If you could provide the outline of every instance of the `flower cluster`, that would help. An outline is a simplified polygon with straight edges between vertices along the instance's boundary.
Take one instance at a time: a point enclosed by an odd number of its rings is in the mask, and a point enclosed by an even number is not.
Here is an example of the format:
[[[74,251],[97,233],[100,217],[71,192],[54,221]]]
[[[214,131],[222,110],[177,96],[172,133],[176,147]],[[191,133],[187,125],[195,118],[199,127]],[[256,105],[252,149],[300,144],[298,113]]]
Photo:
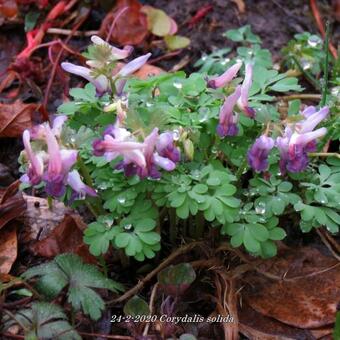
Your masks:
[[[129,131],[119,125],[119,121],[114,125],[110,126],[104,131],[102,139],[98,139],[93,142],[94,155],[99,156],[103,156],[109,161],[113,160],[119,156],[123,156],[123,160],[118,164],[117,169],[123,169],[126,176],[138,175],[141,178],[149,177],[155,179],[160,177],[159,167],[167,171],[171,171],[175,169],[176,163],[180,161],[180,150],[175,146],[174,135],[172,132],[166,132],[159,134],[158,128],[154,128],[152,132],[146,137],[142,143],[138,141]]]
[[[126,46],[122,49],[112,46],[99,37],[97,36],[92,36],[91,40],[97,50],[95,59],[86,61],[86,63],[89,67],[84,67],[67,62],[63,62],[61,65],[64,70],[70,73],[80,76],[84,78],[95,86],[98,94],[99,95],[112,91],[111,83],[116,82],[116,86],[117,92],[122,85],[121,82],[117,82],[115,81],[125,77],[135,72],[145,64],[152,54],[148,53],[142,56],[136,58],[121,67],[122,68],[118,71],[116,67],[113,71],[106,67],[113,63],[114,67],[116,61],[127,58],[133,52],[133,47],[129,46]]]
[[[302,113],[303,119],[295,124],[287,123],[282,136],[277,137],[275,143],[272,138],[265,135],[263,135],[257,139],[248,152],[248,163],[255,171],[259,172],[267,170],[268,166],[268,155],[274,145],[279,149],[280,155],[280,170],[283,175],[288,171],[291,172],[300,172],[305,170],[308,164],[308,152],[316,151],[316,143],[317,139],[323,136],[327,133],[327,129],[323,127],[313,131],[319,123],[327,117],[329,112],[329,107],[324,107],[317,111],[315,107],[311,106],[305,109]]]
[[[45,183],[45,190],[48,195],[54,197],[61,197],[66,192],[66,185],[69,185],[73,190],[72,199],[79,198],[83,198],[86,194],[92,196],[96,196],[95,190],[89,187],[82,182],[80,175],[77,170],[71,170],[77,160],[77,150],[63,148],[59,140],[63,124],[67,118],[66,116],[58,116],[54,121],[52,127],[47,123],[41,124],[32,128],[31,130],[25,130],[23,134],[24,155],[28,162],[26,173],[21,178],[21,182],[29,184],[33,186]],[[44,142],[39,144],[47,145],[47,149],[42,148],[38,151],[33,150],[31,143],[31,139]]]
[[[234,92],[226,98],[220,110],[219,117],[219,123],[217,127],[217,132],[220,137],[231,136],[237,135],[238,129],[239,113],[233,110],[236,106],[247,116],[251,118],[255,118],[255,110],[249,106],[248,99],[249,93],[252,83],[252,78],[253,68],[251,64],[247,64],[245,67],[245,77],[242,85],[237,86]],[[237,74],[243,63],[238,62],[224,72],[221,76],[212,78],[208,82],[208,86],[214,89],[224,87],[231,82],[231,81]]]

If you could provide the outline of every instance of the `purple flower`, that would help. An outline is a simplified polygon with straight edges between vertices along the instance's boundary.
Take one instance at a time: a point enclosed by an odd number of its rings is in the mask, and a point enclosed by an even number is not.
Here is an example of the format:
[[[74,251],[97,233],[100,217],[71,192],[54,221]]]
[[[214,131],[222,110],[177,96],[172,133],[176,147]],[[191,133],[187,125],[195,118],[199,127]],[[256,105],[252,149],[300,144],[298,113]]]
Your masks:
[[[77,170],[73,170],[67,174],[67,184],[74,190],[73,199],[82,199],[87,195],[94,197],[98,195],[97,194],[96,191],[82,182],[79,172]]]
[[[130,132],[124,128],[120,128],[116,122],[116,125],[111,125],[106,128],[103,139],[98,139],[93,142],[93,148],[95,156],[103,156],[109,161],[114,159],[121,155],[124,159],[124,164],[134,163],[139,166],[145,166],[146,164],[144,156],[142,151],[144,147],[144,144],[137,142]]]
[[[29,130],[25,130],[23,134],[23,141],[25,149],[26,154],[30,163],[28,167],[27,174],[25,174],[21,177],[21,181],[25,183],[29,183],[32,185],[36,185],[40,183],[41,182],[44,169],[44,163],[42,157],[41,157],[33,152],[30,142],[30,134]]]
[[[66,116],[58,116],[53,120],[52,128],[46,123],[36,126],[32,129],[32,133],[35,139],[43,141],[47,144],[47,153],[44,151],[35,154],[32,149],[30,142],[31,135],[29,130],[25,130],[23,134],[23,140],[26,154],[28,158],[29,162],[27,173],[21,177],[21,182],[26,182],[32,185],[36,185],[43,181],[45,182],[45,190],[48,195],[55,197],[61,197],[65,192],[68,183],[77,194],[83,196],[88,193],[91,197],[95,195],[95,191],[87,186],[81,181],[80,176],[75,170],[71,172],[71,169],[77,160],[77,150],[69,149],[63,149],[58,141],[61,134],[63,124],[67,118]]]
[[[46,138],[46,129],[47,123],[43,123],[45,124],[40,124],[35,126],[31,128],[30,133],[32,139],[35,140],[45,140]],[[67,119],[67,116],[63,115],[59,115],[54,118],[52,125],[52,131],[54,135],[58,138],[60,138],[61,133],[63,125]]]
[[[242,62],[238,62],[225,71],[223,74],[217,77],[214,77],[209,80],[208,81],[207,86],[214,89],[225,87],[237,74],[242,65]]]
[[[158,171],[158,167],[162,168],[167,171],[171,171],[175,169],[176,163],[172,160],[166,157],[160,156],[155,150],[155,148],[159,138],[158,132],[158,128],[154,128],[154,130],[146,137],[144,141],[145,147],[143,151],[146,163],[145,167],[137,167],[137,173],[140,178],[150,177],[156,179],[160,177],[160,172]],[[162,140],[159,145],[161,150],[165,152],[167,146],[163,144],[162,146]],[[169,138],[163,136],[163,143],[165,138]],[[176,157],[174,153],[170,155]]]
[[[119,60],[127,58],[132,52],[134,47],[130,46],[126,46],[122,49],[117,48],[111,45],[102,39],[98,36],[95,35],[91,37],[91,40],[95,45],[100,46],[104,46],[109,49],[111,50],[111,56],[110,60]],[[92,67],[96,67],[88,63],[87,64]]]
[[[68,62],[64,62],[60,64],[62,65],[61,66],[64,70],[68,72],[82,77],[94,85],[99,95],[103,94],[108,91],[110,90],[108,78],[104,75],[101,75],[97,76],[93,75],[93,71],[90,69],[82,66],[76,65]]]
[[[316,112],[315,108],[309,107],[301,113],[306,118],[294,125],[290,125],[286,127],[284,135],[276,139],[276,144],[280,151],[280,170],[283,175],[287,170],[291,172],[300,172],[305,170],[308,164],[308,153],[316,150],[316,139],[324,136],[327,132],[327,128],[320,128],[314,131],[313,131],[318,124],[327,117],[329,111],[329,107],[325,107]]]
[[[175,147],[172,133],[167,132],[159,136],[157,127],[146,137],[143,143],[137,142],[130,132],[123,128],[120,128],[116,122],[116,125],[108,126],[105,131],[103,140],[97,140],[93,142],[94,155],[99,156],[105,156],[108,161],[113,160],[119,156],[123,156],[123,161],[118,164],[116,168],[120,170],[124,170],[126,176],[138,175],[141,178],[149,177],[154,178],[160,178],[160,173],[158,167],[162,168],[168,171],[172,171],[175,167],[180,158],[179,150]]]
[[[122,67],[120,71],[117,73],[116,77],[125,77],[135,72],[139,69],[145,64],[152,54],[150,53],[148,53],[144,55],[136,58],[131,61]]]
[[[253,108],[249,107],[248,101],[249,91],[252,85],[252,81],[253,67],[250,63],[245,66],[245,77],[241,87],[241,95],[237,103],[238,106],[248,117],[253,118],[255,117],[255,111]]]
[[[232,94],[226,98],[224,103],[220,110],[219,117],[219,123],[217,127],[217,134],[221,137],[229,136],[233,136],[237,135],[238,131],[237,123],[239,117],[237,113],[234,113],[234,107],[241,94],[241,88],[239,85],[235,90],[233,94]]]
[[[255,142],[250,149],[247,156],[249,165],[257,172],[261,172],[267,170],[268,168],[268,157],[269,153],[274,146],[274,141],[272,138],[265,135],[263,135],[258,138],[257,138]]]
[[[167,158],[176,163],[180,161],[180,153],[179,149],[175,146],[174,139],[174,134],[171,132],[165,132],[160,135],[156,144],[156,149],[159,155],[163,157]]]
[[[65,181],[66,177],[72,166],[76,163],[77,157],[77,150],[60,150],[60,148],[57,140],[49,126],[46,126],[46,141],[48,150],[48,154],[49,158],[47,172],[45,172],[43,178],[46,183],[45,189],[48,194],[55,197],[59,197],[63,195],[66,189],[65,185]]]

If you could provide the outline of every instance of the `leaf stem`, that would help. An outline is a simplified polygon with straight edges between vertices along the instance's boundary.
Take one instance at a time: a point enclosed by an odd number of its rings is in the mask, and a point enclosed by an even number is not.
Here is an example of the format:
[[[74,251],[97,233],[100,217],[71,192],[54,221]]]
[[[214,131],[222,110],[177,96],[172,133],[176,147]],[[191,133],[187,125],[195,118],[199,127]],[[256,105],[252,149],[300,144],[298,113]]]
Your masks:
[[[99,262],[103,269],[104,273],[104,274],[107,278],[108,274],[108,269],[105,259],[103,255],[100,255],[98,258]]]
[[[176,244],[177,233],[178,231],[177,227],[177,223],[176,212],[174,208],[170,208],[169,211],[169,223],[170,221],[169,228],[169,236],[171,244],[174,245]]]
[[[312,157],[332,157],[339,158],[340,160],[340,154],[338,153],[334,153],[320,152],[316,152],[314,153],[309,153],[308,155]]]
[[[315,100],[319,100],[321,99],[321,95],[317,94],[290,94],[292,95],[281,96],[275,97],[279,100],[292,101],[290,100],[302,99]]]
[[[53,198],[50,196],[47,197],[48,209],[51,210],[53,209]]]
[[[295,56],[292,56],[292,59],[298,68],[301,73],[303,74],[307,81],[308,80],[315,88],[315,89],[320,90],[320,86],[318,82],[308,71],[304,70],[302,66]]]
[[[95,201],[93,205],[89,200],[86,199],[85,202],[86,205],[94,216],[96,218],[100,215],[105,215],[106,213],[102,206],[102,204],[99,198],[94,198]],[[85,182],[88,186],[93,187],[93,182],[89,171],[86,165],[81,157],[78,157],[78,163],[80,170]]]
[[[328,83],[329,69],[329,43],[330,25],[328,21],[326,23],[326,31],[324,45],[325,60],[324,63],[324,76],[323,74],[324,82],[322,88],[322,98],[320,102],[320,107],[321,107],[325,106],[326,102],[327,94]]]
[[[7,315],[14,321],[25,331],[27,330],[27,329],[23,323],[18,319],[17,318],[13,313],[5,309],[3,309],[3,312]]]
[[[203,237],[204,236],[205,222],[204,216],[202,212],[198,211],[195,217],[196,226],[195,235],[197,240]]]
[[[247,167],[248,166],[247,157],[245,157],[243,161],[237,171],[235,175],[237,179],[237,181],[239,181],[244,171]]]

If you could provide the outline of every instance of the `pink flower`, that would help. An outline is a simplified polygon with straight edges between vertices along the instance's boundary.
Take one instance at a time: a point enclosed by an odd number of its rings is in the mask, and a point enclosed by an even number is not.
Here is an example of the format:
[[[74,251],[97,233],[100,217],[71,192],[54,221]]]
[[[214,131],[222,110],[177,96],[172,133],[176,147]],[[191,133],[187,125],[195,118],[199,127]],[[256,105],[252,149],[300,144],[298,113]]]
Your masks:
[[[68,62],[64,62],[60,64],[62,65],[61,66],[64,70],[68,72],[82,77],[94,85],[97,91],[100,95],[110,90],[108,78],[104,75],[94,76],[92,70],[88,68],[70,63]]]
[[[23,133],[23,141],[25,149],[26,154],[30,163],[29,164],[27,174],[26,174],[21,177],[21,181],[26,183],[30,183],[32,185],[36,185],[40,183],[41,182],[44,169],[44,163],[42,157],[39,156],[33,152],[30,141],[30,134],[29,130],[25,130]]]
[[[91,37],[91,40],[95,45],[100,46],[104,46],[111,50],[111,60],[118,60],[125,59],[131,54],[133,50],[133,46],[126,46],[125,45],[123,49],[120,49],[111,45],[102,39],[98,36],[95,35]]]
[[[221,137],[229,136],[233,136],[237,135],[238,131],[237,125],[239,117],[238,113],[234,113],[234,108],[241,94],[241,88],[239,85],[232,94],[226,98],[223,105],[220,110],[219,117],[219,123],[217,127],[217,134]]]
[[[79,172],[77,170],[73,170],[67,174],[67,184],[72,188],[74,192],[72,196],[74,200],[76,198],[81,199],[88,195],[93,197],[97,196],[97,195],[96,191],[82,182]]]
[[[245,77],[241,87],[241,95],[237,103],[238,106],[248,117],[253,118],[255,117],[255,111],[253,108],[249,107],[248,100],[249,92],[252,85],[252,81],[253,67],[250,63],[245,66]]]
[[[145,64],[152,54],[150,53],[148,53],[144,55],[136,58],[129,62],[121,68],[121,70],[117,73],[116,77],[125,77],[131,74],[132,74],[142,67]]]
[[[276,139],[276,144],[280,151],[281,158],[280,161],[280,165],[281,173],[285,173],[287,170],[291,172],[300,172],[305,170],[308,164],[308,152],[316,151],[316,140],[327,133],[327,128],[320,128],[314,131],[313,131],[318,124],[328,116],[329,111],[329,107],[324,107],[318,111],[313,107],[309,107],[301,113],[306,118],[294,125],[290,125],[286,127],[284,135]]]
[[[275,142],[272,138],[265,135],[263,135],[256,139],[256,140],[248,152],[247,158],[249,164],[255,171],[260,172],[264,171],[268,169],[268,157],[269,153],[274,146]]]
[[[148,177],[155,178],[160,178],[158,167],[165,169],[167,171],[171,171],[175,168],[180,156],[179,151],[174,145],[173,138],[171,133],[165,133],[160,136],[158,134],[158,129],[156,128],[146,137],[143,143],[137,142],[130,132],[123,128],[120,128],[116,122],[116,125],[110,126],[105,130],[103,139],[95,140],[93,143],[94,155],[99,156],[104,155],[107,160],[111,161],[119,156],[123,156],[123,161],[117,165],[117,169],[123,169],[126,176],[137,175],[142,178]]]
[[[180,150],[175,146],[174,141],[174,134],[171,132],[165,132],[160,135],[156,144],[156,149],[159,155],[163,157],[167,158],[176,163],[180,161]]]
[[[229,83],[230,83],[233,78],[235,78],[238,72],[242,65],[242,62],[238,62],[225,71],[223,74],[217,77],[214,77],[209,80],[208,81],[207,86],[214,89],[224,87]]]
[[[60,150],[60,148],[57,140],[49,126],[46,126],[46,141],[48,150],[48,154],[49,158],[47,172],[45,172],[43,178],[46,183],[45,189],[48,194],[52,196],[59,197],[64,194],[66,189],[65,185],[65,181],[66,177],[72,166],[76,163],[77,157],[77,150]]]
[[[130,163],[134,163],[140,166],[145,166],[145,159],[142,151],[144,148],[144,144],[137,142],[130,132],[123,128],[119,127],[117,123],[115,125],[109,126],[104,132],[103,139],[98,139],[93,142],[93,148],[95,156],[103,156],[109,161],[114,159],[121,155],[123,157],[126,164]]]
[[[35,139],[43,141],[47,144],[47,154],[44,150],[36,154],[33,151],[30,142],[31,135],[29,130],[25,130],[23,134],[23,140],[26,154],[28,158],[29,162],[27,173],[21,177],[21,181],[33,185],[41,184],[42,180],[45,184],[45,190],[49,196],[60,197],[65,193],[67,183],[77,192],[81,195],[88,194],[92,196],[94,195],[93,189],[81,185],[80,176],[70,170],[77,161],[77,150],[61,148],[58,140],[61,134],[63,124],[66,120],[66,116],[59,116],[55,118],[51,129],[48,123],[40,124],[32,129],[32,133]]]

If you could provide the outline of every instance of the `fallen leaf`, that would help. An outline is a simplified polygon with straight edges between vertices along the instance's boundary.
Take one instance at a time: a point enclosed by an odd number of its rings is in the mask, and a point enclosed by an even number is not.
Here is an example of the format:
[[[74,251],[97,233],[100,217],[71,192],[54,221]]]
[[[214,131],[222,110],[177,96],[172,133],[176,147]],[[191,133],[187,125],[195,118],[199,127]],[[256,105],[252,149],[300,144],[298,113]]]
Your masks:
[[[170,17],[162,10],[147,5],[142,7],[141,11],[147,15],[148,28],[154,35],[162,37],[169,35],[172,35],[176,33],[178,28],[176,22]]]
[[[66,207],[63,203],[53,200],[51,210],[48,205],[47,199],[26,195],[22,195],[27,205],[27,208],[24,215],[24,223],[26,227],[24,230],[24,242],[29,242],[33,240],[37,240],[42,239],[48,236],[60,223],[64,217],[66,213],[71,213],[71,209]]]
[[[103,21],[99,31],[101,36],[107,37],[111,30],[110,41],[122,45],[136,45],[141,43],[146,37],[148,33],[147,20],[146,15],[141,12],[142,5],[136,0],[118,0],[116,5],[111,12],[109,12]],[[122,14],[122,10],[126,7],[128,8]],[[115,20],[115,26],[111,29],[112,25]]]
[[[17,192],[18,191],[19,181],[15,182],[5,189],[0,190],[0,229],[8,223],[14,219],[20,216],[25,212],[26,208],[26,203],[22,196],[22,194]]]
[[[151,76],[155,76],[166,72],[163,69],[156,66],[151,65],[147,64],[144,64],[139,70],[134,73],[133,72],[133,76],[139,79],[143,79],[142,80],[146,79]],[[113,71],[113,74],[115,74],[119,72],[121,68],[126,64],[124,63],[117,63]]]
[[[336,20],[339,21],[340,21],[340,0],[332,0],[333,10],[333,14]]]
[[[32,114],[37,108],[37,104],[25,104],[18,100],[11,104],[0,104],[0,137],[20,137],[25,129],[32,127]]]
[[[41,9],[42,9],[46,8],[49,4],[49,0],[16,0],[18,4],[27,5],[34,3]]]
[[[243,0],[232,0],[232,3],[233,1],[236,5],[238,9],[238,10],[241,14],[245,13],[246,8],[245,4]]]
[[[151,76],[155,76],[166,72],[162,69],[153,65],[145,64],[136,72],[134,74],[135,77],[142,80],[146,79]]]
[[[287,325],[272,318],[267,317],[257,312],[245,303],[243,303],[239,310],[240,332],[248,338],[250,339],[273,340],[284,340],[307,339],[315,339],[311,331],[298,328]]]
[[[337,304],[340,300],[340,264],[335,258],[322,254],[319,250],[310,247],[307,247],[296,250],[292,249],[286,250],[284,254],[275,258],[265,261],[258,267],[261,271],[269,273],[278,277],[278,279],[272,279],[256,272],[246,274],[243,278],[244,282],[248,283],[242,291],[242,299],[247,303],[256,311],[261,314],[268,317],[273,318],[283,323],[303,329],[318,328],[328,326],[334,323]]]
[[[11,19],[17,15],[18,11],[17,5],[16,1],[12,0],[4,0],[0,2],[0,17],[4,17],[7,19]]]
[[[0,249],[0,272],[3,274],[8,274],[10,271],[13,264],[16,259],[17,255],[17,239],[16,226],[13,224],[1,230]]]
[[[174,50],[181,49],[187,47],[190,43],[190,39],[189,39],[186,37],[181,36],[177,35],[167,35],[169,36],[165,36],[164,40],[167,46],[170,50]]]
[[[50,258],[63,253],[75,253],[83,257],[86,262],[96,262],[95,258],[90,254],[87,247],[83,242],[83,232],[86,227],[86,225],[80,216],[76,214],[65,215],[65,216],[58,226],[45,238],[37,242],[32,246],[32,250],[37,254],[41,256]]]

